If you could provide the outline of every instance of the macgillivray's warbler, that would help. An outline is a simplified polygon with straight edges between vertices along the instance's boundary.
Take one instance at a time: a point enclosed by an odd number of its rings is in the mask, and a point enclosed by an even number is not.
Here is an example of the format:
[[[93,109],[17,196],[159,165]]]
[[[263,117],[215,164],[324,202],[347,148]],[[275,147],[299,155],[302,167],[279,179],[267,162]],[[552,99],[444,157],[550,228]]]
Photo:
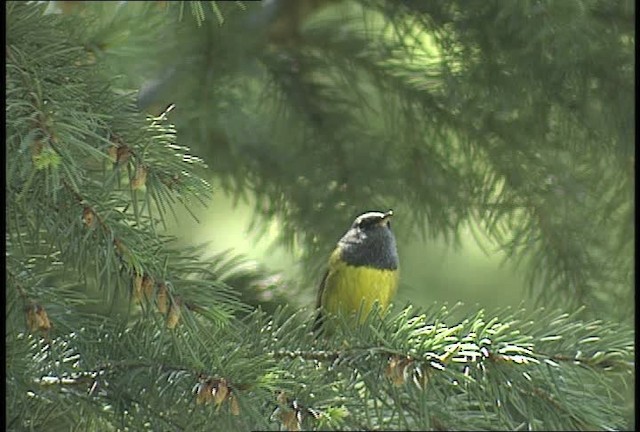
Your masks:
[[[317,300],[318,313],[313,327],[314,332],[324,326],[326,314],[348,316],[362,309],[361,320],[368,316],[376,300],[382,309],[387,308],[398,287],[399,269],[399,261],[394,234],[392,233],[389,220],[394,213],[390,209],[387,213],[377,212],[367,212],[357,217],[350,228],[338,242],[337,246],[329,258],[328,268],[320,284]]]

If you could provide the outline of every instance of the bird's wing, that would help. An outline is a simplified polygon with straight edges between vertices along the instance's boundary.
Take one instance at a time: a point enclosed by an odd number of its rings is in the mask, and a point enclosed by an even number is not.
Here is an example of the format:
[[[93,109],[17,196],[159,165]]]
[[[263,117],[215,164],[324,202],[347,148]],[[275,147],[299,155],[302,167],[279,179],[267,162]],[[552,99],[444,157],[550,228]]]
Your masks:
[[[327,279],[329,274],[329,270],[327,270],[324,275],[319,286],[316,304],[317,312],[316,318],[313,327],[313,332],[317,331],[321,327],[322,321],[322,308],[321,310],[322,302],[322,298],[326,285]]]

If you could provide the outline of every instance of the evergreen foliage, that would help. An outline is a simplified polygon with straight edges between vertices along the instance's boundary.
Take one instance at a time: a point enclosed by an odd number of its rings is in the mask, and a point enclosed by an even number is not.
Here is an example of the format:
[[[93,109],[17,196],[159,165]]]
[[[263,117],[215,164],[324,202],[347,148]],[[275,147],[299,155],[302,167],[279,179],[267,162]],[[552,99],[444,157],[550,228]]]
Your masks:
[[[6,430],[401,429],[619,429],[632,427],[624,389],[632,377],[634,345],[628,322],[632,315],[634,151],[633,83],[634,5],[631,1],[405,1],[276,0],[263,2],[56,2],[63,13],[46,13],[47,3],[7,2],[6,384]],[[265,302],[259,291],[283,283],[263,269],[251,267],[232,251],[204,259],[202,249],[180,247],[163,231],[178,205],[188,209],[211,198],[211,176],[224,192],[256,197],[256,230],[276,216],[283,223],[282,243],[302,246],[306,268],[318,269],[347,221],[364,209],[393,208],[404,214],[397,232],[421,231],[425,239],[442,236],[453,242],[466,225],[520,262],[538,303],[576,312],[539,311],[463,314],[444,307],[423,311],[407,306],[398,315],[370,316],[362,326],[342,325],[335,337],[315,339],[309,330],[313,314]],[[303,288],[320,275],[310,269]]]

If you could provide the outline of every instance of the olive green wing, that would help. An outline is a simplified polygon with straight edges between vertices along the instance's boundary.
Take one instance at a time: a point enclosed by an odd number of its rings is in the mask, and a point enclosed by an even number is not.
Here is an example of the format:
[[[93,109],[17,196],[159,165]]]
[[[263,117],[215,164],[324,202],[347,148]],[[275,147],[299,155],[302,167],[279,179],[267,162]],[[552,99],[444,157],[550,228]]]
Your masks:
[[[313,329],[314,332],[318,331],[321,328],[323,319],[322,308],[322,297],[324,293],[326,286],[327,279],[329,274],[329,270],[327,270],[324,275],[319,286],[316,304],[317,313],[316,318],[314,322]]]

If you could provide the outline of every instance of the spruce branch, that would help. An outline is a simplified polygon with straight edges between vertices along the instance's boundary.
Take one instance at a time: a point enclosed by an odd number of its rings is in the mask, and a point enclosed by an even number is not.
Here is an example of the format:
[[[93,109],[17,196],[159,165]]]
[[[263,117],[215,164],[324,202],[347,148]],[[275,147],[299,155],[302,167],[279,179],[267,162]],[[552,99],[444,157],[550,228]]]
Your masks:
[[[93,376],[99,382],[95,386],[108,399],[120,391],[135,395],[135,388],[121,386],[131,379],[139,386],[151,378],[173,404],[192,410],[198,406],[226,407],[218,415],[243,418],[247,404],[260,407],[255,413],[290,428],[297,424],[315,428],[322,424],[338,427],[357,424],[360,410],[379,404],[379,413],[367,420],[368,428],[389,428],[430,429],[442,426],[453,429],[480,427],[495,429],[523,427],[560,429],[616,428],[619,423],[615,408],[608,406],[606,391],[614,392],[611,381],[605,378],[633,372],[633,346],[629,330],[595,321],[581,322],[573,315],[550,312],[540,317],[547,325],[540,327],[524,313],[499,313],[491,317],[480,311],[458,323],[452,322],[451,311],[444,308],[423,313],[407,308],[398,315],[369,319],[360,327],[342,326],[338,337],[316,342],[320,345],[315,349],[306,319],[280,311],[272,319],[263,314],[254,314],[244,322],[256,337],[244,340],[233,337],[234,330],[217,330],[215,354],[211,352],[211,344],[183,332],[182,344],[197,352],[197,362],[216,355],[218,367],[196,366],[185,351],[182,360],[162,361],[169,351],[148,360],[111,359],[79,377],[85,393],[95,384],[85,376]],[[137,340],[146,342],[129,347],[142,353],[157,342],[141,336],[149,331],[140,327],[132,333],[126,330],[120,343]],[[146,395],[134,397],[137,404],[162,411],[178,425],[185,424],[167,412],[168,404]],[[247,361],[254,364],[253,377],[236,375]],[[44,380],[61,386],[64,376]],[[592,395],[588,404],[580,395],[586,391]],[[65,382],[72,387],[80,384],[71,380]],[[334,411],[342,405],[346,411]]]
[[[373,1],[363,10],[348,2],[309,2],[288,11],[282,2],[253,6],[193,4],[194,27],[162,12],[155,4],[88,5],[66,15],[44,14],[44,5],[13,2],[7,5],[7,330],[6,334],[8,428],[111,429],[311,429],[617,429],[626,427],[618,395],[633,373],[633,332],[621,324],[583,318],[587,314],[480,312],[453,315],[450,310],[404,310],[399,315],[372,316],[361,326],[342,324],[333,338],[317,339],[310,331],[309,311],[248,312],[238,288],[281,283],[229,251],[203,259],[203,249],[179,247],[159,230],[175,206],[205,202],[212,188],[201,176],[206,165],[184,143],[207,143],[208,161],[224,187],[240,194],[257,193],[256,210],[267,217],[283,216],[287,240],[308,239],[312,253],[327,250],[335,241],[340,220],[364,206],[409,202],[408,227],[455,235],[463,223],[472,221],[514,258],[533,258],[532,280],[545,289],[580,294],[580,301],[617,307],[631,290],[629,191],[633,189],[629,119],[630,81],[628,26],[609,28],[607,20],[624,21],[628,7],[595,11],[576,1],[558,15],[559,5],[511,5]],[[175,97],[176,109],[154,118],[135,113],[131,90],[150,61],[143,54],[177,50],[169,61],[186,63]],[[609,67],[594,66],[593,53],[611,52]],[[114,70],[128,70],[135,78],[115,77]],[[335,17],[330,7],[349,12]],[[138,65],[114,64],[141,59]]]

